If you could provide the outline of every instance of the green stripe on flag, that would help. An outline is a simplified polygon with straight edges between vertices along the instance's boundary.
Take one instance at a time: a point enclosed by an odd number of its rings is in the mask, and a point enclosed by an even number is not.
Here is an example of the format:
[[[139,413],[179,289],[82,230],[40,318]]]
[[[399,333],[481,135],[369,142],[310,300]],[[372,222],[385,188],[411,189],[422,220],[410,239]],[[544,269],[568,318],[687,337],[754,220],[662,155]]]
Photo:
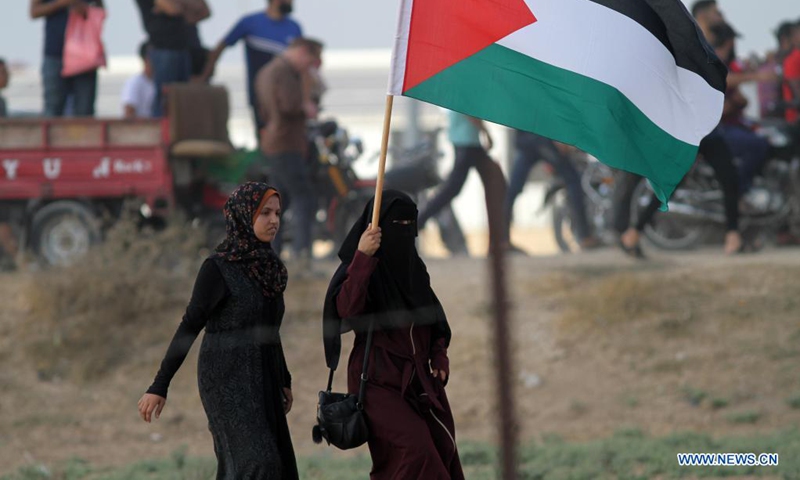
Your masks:
[[[695,161],[697,147],[676,139],[656,125],[619,91],[604,83],[545,63],[495,44],[448,68],[408,91],[404,95],[511,127],[534,132],[561,142],[573,145],[593,155],[607,165],[639,174],[648,178],[662,202],[666,201]]]

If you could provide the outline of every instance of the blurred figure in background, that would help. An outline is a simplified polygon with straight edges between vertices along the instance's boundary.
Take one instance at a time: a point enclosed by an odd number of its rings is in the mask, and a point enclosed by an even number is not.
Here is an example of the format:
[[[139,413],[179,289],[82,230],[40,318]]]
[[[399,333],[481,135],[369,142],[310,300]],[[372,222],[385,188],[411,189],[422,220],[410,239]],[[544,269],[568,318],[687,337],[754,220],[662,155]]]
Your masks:
[[[4,59],[0,58],[0,118],[8,117],[7,106],[5,98],[2,95],[2,90],[8,86],[9,80],[9,72],[6,64]]]
[[[795,125],[800,117],[796,104],[800,98],[800,21],[792,25],[788,43],[789,51],[783,63],[783,99],[787,106],[785,114],[786,120]]]
[[[156,97],[152,111],[153,117],[159,117],[163,115],[164,86],[173,83],[189,82],[191,74],[191,65],[190,34],[191,26],[209,17],[210,11],[205,0],[136,0],[139,7],[145,29],[148,35],[149,55],[152,66]]]
[[[0,209],[0,271],[10,270],[14,270],[14,258],[17,254],[17,242],[14,234],[9,224],[10,221],[8,209]],[[9,73],[4,59],[0,58],[0,94],[5,87],[6,88],[9,82]],[[7,117],[7,108],[5,99],[0,95],[0,118]]]
[[[225,49],[244,39],[247,70],[247,79],[248,99],[253,111],[254,120],[256,127],[256,139],[260,140],[259,131],[266,125],[259,112],[259,105],[254,84],[257,73],[274,58],[282,53],[291,43],[294,39],[302,36],[302,30],[299,24],[290,17],[293,7],[292,0],[268,0],[266,10],[257,12],[241,18],[226,36],[211,52],[200,80],[207,82],[211,77],[217,62]]]
[[[300,274],[309,271],[312,254],[312,229],[316,207],[316,196],[314,190],[314,183],[307,160],[308,144],[306,132],[306,120],[317,117],[317,107],[306,95],[306,85],[304,80],[312,69],[320,68],[323,45],[315,40],[299,37],[284,52],[259,71],[255,79],[255,89],[260,108],[259,113],[265,124],[261,134],[261,149],[271,167],[275,182],[284,194],[284,211],[289,210],[293,216],[293,251],[300,260]],[[281,244],[279,235],[273,243],[273,249],[280,253]]]
[[[190,24],[188,30],[191,68],[190,79],[192,82],[203,83],[208,83],[203,75],[210,56],[210,50],[204,47],[201,40],[197,24]]]
[[[69,101],[73,114],[77,116],[94,116],[97,87],[97,69],[69,77],[62,77],[65,37],[70,10],[83,14],[90,5],[104,7],[102,0],[30,0],[30,15],[32,19],[45,17],[44,53],[41,73],[44,96],[44,115],[48,117],[59,117],[64,115]]]
[[[759,71],[766,72],[772,72],[779,77],[771,81],[760,81],[758,85],[758,97],[761,118],[774,117],[784,117],[784,109],[782,105],[782,68],[783,62],[791,51],[791,36],[793,25],[791,22],[782,22],[778,27],[775,32],[778,48],[776,52],[769,52],[766,57],[765,61],[759,66]]]
[[[523,190],[531,169],[542,159],[554,169],[556,174],[564,181],[572,216],[575,222],[575,232],[582,249],[589,249],[599,246],[599,241],[592,234],[586,213],[584,194],[581,184],[581,176],[570,160],[570,154],[575,148],[529,132],[517,131],[515,137],[515,146],[516,150],[514,163],[509,178],[509,184],[505,202],[505,216],[509,230],[513,217],[513,206],[517,197]]]
[[[507,233],[507,220],[502,212],[508,186],[498,164],[489,156],[488,151],[493,148],[493,140],[483,120],[453,111],[449,111],[448,137],[455,150],[455,157],[452,171],[433,196],[423,207],[419,214],[418,222],[420,230],[424,228],[427,222],[455,199],[461,191],[472,168],[476,169],[480,176],[483,184],[490,224],[495,221],[500,231],[499,241],[503,243],[493,247],[512,249]],[[503,218],[494,218],[495,215]],[[490,249],[494,246],[490,243]]]
[[[144,118],[152,117],[153,104],[156,97],[156,89],[153,80],[153,76],[152,65],[149,58],[149,44],[145,42],[140,46],[139,55],[143,62],[143,71],[130,79],[125,84],[122,94],[122,101],[123,115],[125,119]]]
[[[769,144],[766,139],[757,135],[744,117],[744,111],[748,104],[748,100],[742,93],[738,85],[733,82],[729,82],[725,97],[723,113],[719,129],[725,140],[733,152],[741,161],[737,170],[739,181],[739,196],[745,195],[751,187],[755,174],[762,168],[767,159],[769,152]],[[712,44],[718,57],[725,63],[732,74],[741,74],[742,70],[735,57],[735,43],[736,33],[730,25],[723,23],[712,27]]]
[[[714,26],[725,22],[725,19],[717,4],[716,0],[699,0],[694,2],[691,8],[692,15],[701,29],[706,39],[710,41],[711,39],[711,28]]]

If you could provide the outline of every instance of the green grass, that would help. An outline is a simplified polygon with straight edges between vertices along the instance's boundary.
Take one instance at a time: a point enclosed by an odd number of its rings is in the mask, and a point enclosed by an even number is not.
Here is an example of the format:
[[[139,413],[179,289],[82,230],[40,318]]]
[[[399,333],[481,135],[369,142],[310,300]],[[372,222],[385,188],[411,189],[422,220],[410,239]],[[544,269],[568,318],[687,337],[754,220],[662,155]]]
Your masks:
[[[686,386],[683,390],[684,397],[691,405],[695,406],[699,406],[708,395],[704,390]]]
[[[794,429],[763,436],[733,437],[714,439],[707,435],[694,433],[681,433],[659,438],[651,438],[634,428],[619,431],[607,439],[584,443],[569,443],[552,435],[541,442],[524,444],[519,451],[521,480],[577,480],[636,479],[719,478],[745,475],[789,479],[800,479],[800,430]],[[61,465],[49,468],[37,466],[20,469],[14,474],[4,476],[0,480],[74,480],[78,479],[101,480],[197,480],[214,478],[215,464],[214,459],[186,457],[183,451],[177,451],[167,458],[140,462],[120,468],[94,468],[80,459],[74,459]],[[367,477],[371,463],[366,455],[346,456],[331,448],[326,453],[299,459],[300,477],[305,480],[349,480]],[[779,453],[780,467],[681,467],[677,464],[676,453],[710,453],[714,452],[753,453]],[[472,480],[494,480],[498,478],[496,470],[497,451],[485,443],[461,443],[459,449],[466,476]]]
[[[715,410],[720,410],[718,409],[726,408],[730,403],[728,399],[721,397],[716,397],[711,400],[711,408]]]
[[[731,423],[738,424],[753,424],[758,422],[762,416],[760,412],[753,410],[747,410],[745,411],[732,413],[726,416],[727,420]]]
[[[791,408],[796,409],[800,409],[800,392],[794,394],[787,399],[787,403]]]

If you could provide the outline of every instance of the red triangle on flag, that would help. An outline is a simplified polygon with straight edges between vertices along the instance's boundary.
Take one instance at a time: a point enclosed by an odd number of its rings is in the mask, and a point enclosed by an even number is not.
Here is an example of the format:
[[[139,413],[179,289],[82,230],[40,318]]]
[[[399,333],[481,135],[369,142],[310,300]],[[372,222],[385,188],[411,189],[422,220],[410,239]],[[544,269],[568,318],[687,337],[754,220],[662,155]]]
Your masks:
[[[441,71],[476,53],[518,30],[537,21],[534,14],[523,0],[416,0],[413,4],[410,26],[406,68],[403,91],[407,91]]]

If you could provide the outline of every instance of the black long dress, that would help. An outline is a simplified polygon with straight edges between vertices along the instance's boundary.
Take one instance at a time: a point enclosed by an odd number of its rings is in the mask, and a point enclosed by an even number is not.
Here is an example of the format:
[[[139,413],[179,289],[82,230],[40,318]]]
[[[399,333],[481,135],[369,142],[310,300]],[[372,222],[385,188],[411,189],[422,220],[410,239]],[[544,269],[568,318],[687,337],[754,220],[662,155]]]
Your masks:
[[[291,381],[281,344],[279,332],[285,308],[282,294],[271,299],[264,296],[259,288],[246,274],[244,264],[225,261],[219,258],[209,258],[201,267],[187,311],[172,341],[153,384],[147,391],[165,397],[170,381],[184,360],[196,337],[202,329],[206,330],[199,355],[197,372],[200,396],[208,418],[218,464],[217,479],[293,480],[298,478],[295,458],[283,404],[283,387],[291,388]]]

